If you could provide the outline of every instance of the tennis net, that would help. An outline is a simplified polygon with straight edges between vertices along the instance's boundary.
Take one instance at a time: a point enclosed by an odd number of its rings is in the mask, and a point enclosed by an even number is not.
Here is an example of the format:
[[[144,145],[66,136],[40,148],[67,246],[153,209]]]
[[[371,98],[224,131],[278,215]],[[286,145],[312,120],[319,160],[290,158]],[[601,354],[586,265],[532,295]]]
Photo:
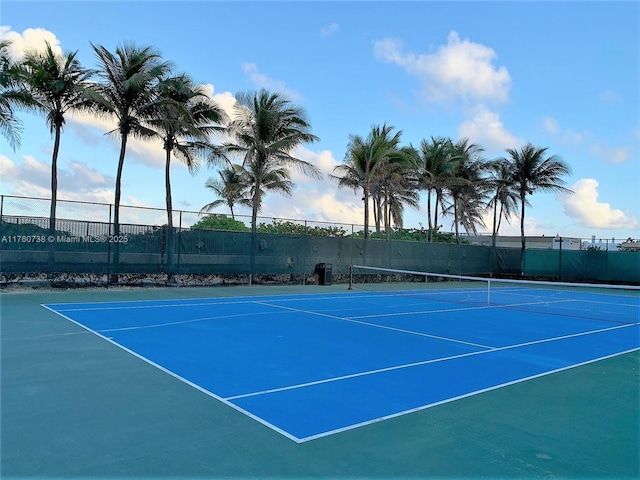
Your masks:
[[[444,304],[457,305],[468,305],[478,307],[501,308],[524,312],[593,319],[625,324],[640,324],[640,286],[575,283],[492,278],[435,273],[355,265],[350,266],[349,289],[398,296],[426,302],[441,302],[443,309],[449,308]]]

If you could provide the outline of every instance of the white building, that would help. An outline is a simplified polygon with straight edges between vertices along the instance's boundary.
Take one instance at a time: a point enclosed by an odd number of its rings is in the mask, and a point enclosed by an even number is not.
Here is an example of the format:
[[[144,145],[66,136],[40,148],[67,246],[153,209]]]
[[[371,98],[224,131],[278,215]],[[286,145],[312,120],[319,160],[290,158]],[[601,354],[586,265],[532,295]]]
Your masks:
[[[582,239],[573,237],[547,236],[526,236],[525,239],[526,248],[547,249],[552,249],[557,250],[561,249],[570,250],[582,250]],[[498,235],[496,239],[496,246],[508,248],[521,248],[521,240],[520,236],[502,236]],[[469,235],[464,237],[473,245],[492,246],[492,236],[488,235]]]

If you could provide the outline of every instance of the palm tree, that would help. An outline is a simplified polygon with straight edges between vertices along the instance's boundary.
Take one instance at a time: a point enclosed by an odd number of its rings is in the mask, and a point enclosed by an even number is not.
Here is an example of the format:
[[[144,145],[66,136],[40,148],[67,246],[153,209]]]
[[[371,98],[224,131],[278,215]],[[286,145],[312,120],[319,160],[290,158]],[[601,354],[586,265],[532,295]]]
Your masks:
[[[369,134],[373,144],[382,146],[378,149],[379,153],[385,152],[376,162],[378,165],[372,173],[371,192],[374,210],[374,219],[377,233],[381,232],[381,224],[383,221],[387,233],[390,226],[390,208],[391,204],[390,197],[391,193],[397,186],[402,171],[410,161],[410,155],[405,151],[401,150],[400,146],[401,130],[392,135],[394,127],[384,124],[380,126],[374,126]]]
[[[171,68],[169,63],[162,60],[160,53],[150,46],[138,47],[130,42],[116,48],[115,55],[102,46],[92,44],[100,67],[98,74],[102,81],[89,92],[89,96],[95,104],[97,111],[117,119],[117,128],[108,133],[120,136],[120,150],[117,170],[114,205],[114,235],[118,236],[120,232],[119,210],[120,210],[122,174],[129,136],[141,138],[153,138],[156,133],[145,124],[151,119],[157,118],[161,103],[158,84],[167,75]],[[115,243],[113,261],[116,266],[119,262],[119,244]],[[113,283],[118,283],[117,273],[110,278]]]
[[[165,79],[158,86],[162,102],[155,118],[151,118],[148,122],[158,133],[162,141],[165,152],[165,173],[166,205],[169,229],[173,227],[172,203],[170,173],[172,155],[185,163],[191,173],[197,173],[202,158],[216,159],[220,154],[215,146],[209,143],[211,133],[223,131],[221,125],[226,119],[226,115],[220,107],[211,101],[200,85],[195,85],[189,75],[183,74],[178,76]]]
[[[10,147],[14,150],[20,146],[20,137],[22,130],[22,124],[15,114],[15,108],[29,108],[34,105],[34,101],[24,84],[25,78],[25,72],[22,64],[11,57],[10,50],[11,42],[3,39],[0,42],[0,131],[9,143]]]
[[[488,185],[494,192],[492,197],[487,206],[493,210],[492,246],[495,247],[497,237],[501,223],[502,217],[509,222],[512,215],[517,212],[517,206],[519,199],[518,193],[514,188],[512,164],[504,158],[500,158],[487,163],[488,170],[491,176],[486,180]]]
[[[303,109],[291,103],[284,95],[263,89],[256,93],[244,92],[236,94],[235,117],[229,125],[228,132],[236,141],[227,143],[223,147],[227,153],[239,155],[242,159],[242,164],[246,171],[251,172],[252,186],[252,234],[256,231],[257,214],[261,207],[263,197],[266,192],[263,184],[277,171],[280,177],[290,169],[294,168],[306,175],[318,179],[322,177],[320,170],[312,164],[293,155],[295,149],[303,144],[317,141],[318,137],[310,133],[310,127]],[[275,189],[285,193],[286,188]]]
[[[392,222],[396,228],[403,228],[404,206],[406,205],[419,210],[418,177],[419,154],[411,145],[397,150],[388,156],[383,169],[381,184],[383,188],[383,198],[382,207],[385,230],[390,239],[390,229]]]
[[[372,171],[375,167],[375,160],[368,155],[372,151],[367,146],[364,139],[358,135],[350,135],[350,139],[345,157],[345,163],[334,167],[333,171],[339,175],[330,175],[330,178],[338,182],[338,188],[352,188],[355,194],[361,188],[363,193],[362,198],[364,205],[364,232],[365,240],[369,235],[369,202],[371,189]]]
[[[333,170],[340,175],[331,175],[330,178],[338,182],[338,188],[351,188],[356,192],[362,189],[364,208],[364,235],[365,239],[369,237],[369,225],[370,213],[369,204],[371,198],[376,198],[381,192],[380,181],[383,177],[382,172],[387,163],[387,159],[396,148],[399,141],[399,133],[390,139],[389,135],[393,127],[383,125],[382,127],[374,126],[366,139],[358,135],[350,135],[350,139],[345,157],[345,163],[337,166]],[[375,201],[374,207],[382,203]],[[376,214],[378,221],[380,215]]]
[[[528,196],[539,190],[544,191],[573,193],[570,189],[564,188],[565,182],[562,177],[571,173],[570,167],[556,155],[546,156],[548,147],[538,147],[528,143],[519,150],[513,149],[506,150],[513,165],[513,184],[518,193],[521,206],[520,224],[521,238],[521,246],[523,257],[526,246],[524,225],[525,221],[525,208]]]
[[[452,177],[457,164],[455,159],[452,154],[452,142],[449,138],[435,137],[431,137],[430,141],[422,140],[420,146],[419,153],[421,161],[421,166],[419,178],[419,186],[427,192],[428,241],[433,242],[433,233],[438,230],[438,206],[444,209],[445,203],[445,187]],[[432,193],[435,193],[435,198],[433,202],[433,222],[432,219]]]
[[[65,124],[65,115],[70,111],[88,109],[89,107],[84,95],[94,71],[83,68],[77,58],[77,51],[57,56],[48,41],[44,52],[30,52],[26,54],[24,63],[26,87],[33,101],[33,108],[44,115],[50,130],[54,137],[54,142],[51,165],[50,235],[55,236],[56,207],[57,203],[57,164],[62,130]],[[53,264],[54,246],[51,242],[49,252],[49,262]]]
[[[455,219],[452,225],[457,221],[458,225],[462,226],[467,234],[478,235],[477,226],[486,227],[483,217],[486,210],[486,202],[481,190],[476,189],[474,185],[469,185],[465,188],[461,189],[456,202],[451,204],[445,209],[444,214],[450,214],[453,212]],[[457,228],[456,231],[456,239],[458,244],[460,243]]]
[[[252,208],[256,203],[257,198],[257,213],[261,211],[264,196],[269,192],[276,192],[286,196],[292,196],[294,185],[290,177],[290,171],[285,167],[274,164],[269,164],[262,166],[257,162],[253,161],[245,166],[240,166],[240,171],[245,183],[249,189],[248,194]]]
[[[218,149],[208,141],[211,134],[222,130],[221,123],[226,119],[226,115],[219,106],[212,102],[201,86],[195,84],[188,75],[182,74],[162,80],[158,86],[160,97],[159,109],[154,117],[148,120],[149,125],[155,130],[162,141],[165,152],[165,191],[167,216],[166,255],[166,265],[169,272],[169,282],[173,281],[173,261],[174,237],[172,203],[170,174],[172,155],[185,163],[192,174],[197,172],[202,158],[216,159],[219,155]]]
[[[452,145],[452,158],[456,163],[454,173],[446,181],[445,186],[452,200],[451,210],[454,216],[456,242],[460,244],[459,231],[462,217],[465,217],[465,227],[467,231],[476,231],[475,227],[470,224],[478,217],[472,209],[477,209],[483,195],[482,174],[486,167],[481,157],[482,148],[465,138],[460,140]],[[466,207],[470,211],[465,211]]]
[[[234,212],[234,206],[239,205],[248,207],[252,207],[252,200],[249,191],[251,182],[247,178],[246,172],[242,166],[238,165],[231,165],[231,167],[225,168],[218,172],[220,179],[209,178],[205,184],[206,188],[211,190],[220,198],[202,207],[201,213],[208,212],[220,206],[225,205],[230,209],[232,219],[235,219]]]

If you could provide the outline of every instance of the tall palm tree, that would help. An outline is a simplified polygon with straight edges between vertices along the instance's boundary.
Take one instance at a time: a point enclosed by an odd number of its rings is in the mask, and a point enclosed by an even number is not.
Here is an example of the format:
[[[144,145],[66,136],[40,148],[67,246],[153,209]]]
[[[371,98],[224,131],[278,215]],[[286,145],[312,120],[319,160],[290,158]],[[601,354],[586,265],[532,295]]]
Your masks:
[[[453,176],[457,163],[452,153],[453,142],[449,138],[435,137],[431,137],[430,141],[422,140],[420,145],[419,152],[421,162],[421,166],[419,178],[419,186],[427,192],[428,241],[433,242],[433,233],[438,230],[438,206],[444,209],[445,203],[445,187],[449,181]],[[433,206],[433,221],[432,218],[432,204]],[[435,196],[432,203],[433,193]]]
[[[204,186],[214,192],[220,198],[203,206],[200,213],[208,212],[222,205],[229,207],[232,219],[235,219],[234,212],[234,206],[239,205],[249,207],[253,205],[249,190],[251,182],[247,177],[246,172],[242,166],[234,164],[217,172],[221,179],[208,178]]]
[[[224,150],[228,153],[241,156],[243,167],[252,174],[252,234],[256,231],[257,214],[260,209],[265,191],[263,184],[274,172],[287,173],[291,167],[306,175],[318,179],[322,177],[320,170],[311,163],[294,156],[294,150],[303,144],[317,141],[318,137],[310,133],[310,125],[302,108],[292,104],[284,95],[263,89],[257,92],[242,92],[236,95],[235,117],[229,125],[228,132],[236,141],[224,144]]]
[[[446,186],[452,201],[451,210],[454,216],[456,242],[460,244],[459,229],[463,215],[467,225],[463,225],[468,230],[475,231],[475,227],[468,224],[477,218],[476,212],[470,210],[465,212],[464,209],[477,209],[483,194],[483,184],[482,173],[486,167],[481,156],[483,149],[479,145],[471,143],[466,137],[452,144],[452,158],[456,163],[453,175],[447,179]]]
[[[2,38],[0,41],[0,132],[6,139],[13,150],[20,146],[22,125],[15,113],[15,108],[29,108],[34,105],[34,101],[24,84],[25,80],[25,72],[22,63],[12,58],[10,51],[11,42]]]
[[[382,206],[384,225],[388,238],[390,238],[391,223],[398,228],[403,228],[404,206],[406,205],[419,210],[418,177],[419,154],[412,146],[405,146],[395,151],[387,158],[381,182],[383,189],[383,199]]]
[[[372,174],[371,191],[373,202],[376,230],[379,234],[383,221],[387,233],[390,226],[390,210],[391,203],[390,198],[391,192],[395,190],[398,185],[393,185],[400,182],[400,176],[410,161],[410,155],[400,147],[401,130],[393,134],[394,127],[386,124],[380,126],[374,126],[370,133],[371,143],[380,145],[378,152],[385,153],[377,159],[378,166]]]
[[[352,188],[355,194],[361,188],[364,212],[364,232],[365,240],[369,235],[369,223],[370,213],[369,208],[371,189],[372,175],[372,171],[375,167],[375,159],[368,155],[372,151],[367,146],[364,138],[358,135],[350,135],[345,158],[345,163],[336,166],[333,170],[337,175],[331,174],[330,178],[338,182],[338,188]]]
[[[94,71],[82,67],[77,57],[77,52],[66,53],[60,56],[54,53],[51,46],[47,41],[44,52],[31,52],[27,53],[24,60],[25,78],[26,87],[33,101],[32,108],[45,115],[50,131],[54,136],[54,142],[51,165],[50,235],[55,235],[55,229],[58,179],[57,174],[57,164],[62,130],[65,124],[65,115],[69,112],[75,110],[87,110],[89,106],[84,95]],[[53,264],[54,246],[51,242],[49,252],[49,261]]]
[[[519,195],[514,187],[512,163],[502,157],[488,162],[487,166],[490,176],[487,180],[488,187],[494,192],[487,206],[493,210],[492,246],[496,246],[496,240],[501,223],[502,217],[509,222],[512,215],[516,214],[519,199]]]
[[[525,208],[528,196],[539,190],[544,191],[574,193],[564,186],[565,182],[562,177],[571,173],[570,167],[556,155],[547,156],[548,147],[540,147],[527,143],[518,150],[510,148],[506,150],[513,165],[513,183],[519,195],[521,210],[520,220],[521,242],[522,253],[524,253],[526,246],[524,225],[525,221]]]
[[[115,54],[100,45],[92,45],[100,67],[98,74],[101,80],[89,93],[89,97],[94,103],[97,111],[117,119],[117,128],[108,133],[120,136],[120,149],[116,179],[114,206],[113,233],[117,237],[120,232],[120,210],[122,174],[129,136],[148,139],[155,136],[155,131],[146,125],[149,119],[157,118],[161,103],[158,84],[171,71],[171,63],[162,60],[160,53],[150,46],[138,47],[132,43],[126,43],[116,48]],[[114,248],[113,264],[119,265],[119,244],[115,243]],[[118,283],[117,273],[110,278],[113,283]]]
[[[215,146],[210,143],[210,135],[223,129],[220,124],[226,119],[226,115],[218,105],[211,101],[200,85],[196,85],[188,75],[183,74],[163,79],[158,86],[160,98],[156,114],[147,123],[155,130],[162,141],[165,152],[165,191],[167,218],[166,241],[166,268],[169,273],[168,282],[174,282],[173,268],[174,234],[172,200],[170,175],[172,155],[186,164],[191,174],[198,172],[202,158],[215,158],[219,155]]]
[[[220,154],[217,148],[209,142],[211,134],[223,131],[222,123],[226,121],[226,115],[222,109],[210,99],[201,86],[194,84],[193,80],[186,74],[164,79],[158,86],[161,102],[156,116],[148,120],[149,125],[155,129],[162,141],[165,152],[165,174],[166,206],[169,229],[173,228],[172,201],[170,175],[172,155],[184,163],[192,174],[197,172],[202,159],[215,160]]]
[[[381,194],[380,181],[383,177],[382,172],[390,155],[397,147],[399,140],[396,136],[389,138],[390,131],[394,128],[383,124],[383,127],[373,126],[366,139],[359,135],[350,135],[344,163],[335,167],[334,172],[338,175],[331,175],[330,178],[338,182],[338,188],[351,188],[356,192],[362,189],[364,208],[364,233],[365,239],[369,237],[370,200]],[[381,203],[375,202],[374,208]]]

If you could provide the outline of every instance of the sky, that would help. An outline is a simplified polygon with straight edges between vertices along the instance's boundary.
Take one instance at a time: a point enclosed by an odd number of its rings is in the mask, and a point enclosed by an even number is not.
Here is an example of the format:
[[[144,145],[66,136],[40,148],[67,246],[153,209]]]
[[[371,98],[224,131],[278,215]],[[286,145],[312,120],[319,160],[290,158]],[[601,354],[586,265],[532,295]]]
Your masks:
[[[126,42],[155,47],[176,71],[189,73],[227,111],[232,112],[236,93],[264,88],[283,94],[306,111],[312,133],[321,139],[298,149],[294,155],[317,165],[325,175],[319,181],[294,172],[295,191],[290,199],[273,193],[265,197],[261,217],[363,225],[362,193],[340,188],[328,176],[343,162],[350,134],[366,136],[374,125],[388,124],[401,132],[402,145],[417,144],[432,137],[466,138],[484,148],[485,159],[499,158],[529,142],[562,159],[572,170],[565,183],[575,194],[534,193],[525,214],[525,234],[605,239],[640,238],[640,3],[636,1],[505,2],[491,1],[331,2],[157,1],[1,1],[0,36],[12,42],[14,56],[49,43],[59,52],[77,51],[79,59],[86,68],[98,67],[92,44],[112,50]],[[113,204],[119,140],[104,133],[115,127],[112,120],[69,115],[60,143],[58,199]],[[50,198],[50,170],[53,139],[43,117],[20,111],[23,128],[21,147],[14,150],[0,137],[0,194]],[[130,141],[125,162],[122,187],[122,205],[165,208],[164,155],[161,145]],[[171,180],[174,209],[192,213],[218,198],[204,186],[208,178],[217,178],[217,166],[204,165],[192,175],[182,163],[173,162]],[[422,195],[419,210],[405,208],[404,227],[426,227],[426,196]],[[501,224],[501,235],[519,235],[519,218]],[[452,231],[451,219],[442,220],[443,231]],[[492,219],[488,213],[483,231],[490,232]],[[167,223],[160,209],[154,222]],[[238,208],[235,213],[250,215],[250,210]],[[215,213],[230,213],[222,206]]]

